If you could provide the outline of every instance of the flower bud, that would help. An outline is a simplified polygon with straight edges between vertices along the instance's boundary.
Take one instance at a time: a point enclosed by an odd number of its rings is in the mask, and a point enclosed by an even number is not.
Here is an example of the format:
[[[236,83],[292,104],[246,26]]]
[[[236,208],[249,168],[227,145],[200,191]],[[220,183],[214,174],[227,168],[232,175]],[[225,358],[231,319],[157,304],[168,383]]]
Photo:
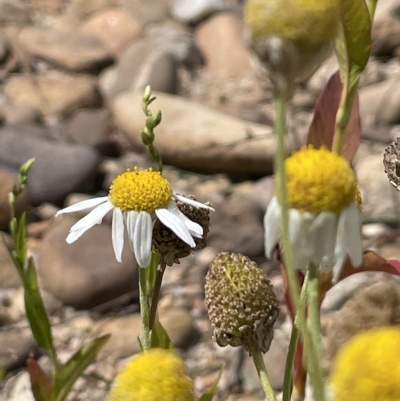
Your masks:
[[[273,338],[273,326],[279,312],[278,301],[270,282],[262,271],[258,268],[257,264],[241,254],[231,254],[223,252],[216,257],[211,264],[206,278],[205,293],[205,301],[210,319],[213,325],[215,339],[220,346],[242,346],[249,352],[256,351],[267,352]]]

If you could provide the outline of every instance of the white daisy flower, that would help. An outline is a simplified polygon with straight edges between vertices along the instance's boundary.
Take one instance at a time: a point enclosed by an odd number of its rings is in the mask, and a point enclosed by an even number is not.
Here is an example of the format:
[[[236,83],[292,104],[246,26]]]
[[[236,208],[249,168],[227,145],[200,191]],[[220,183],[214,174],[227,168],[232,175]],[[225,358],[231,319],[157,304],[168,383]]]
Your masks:
[[[344,262],[348,254],[353,266],[358,267],[362,262],[362,244],[360,214],[358,207],[359,195],[355,175],[347,161],[337,154],[325,148],[315,149],[311,145],[295,153],[291,157],[287,158],[285,163],[287,179],[289,229],[296,269],[305,271],[310,263],[319,266],[322,271],[333,271],[333,282],[338,279]],[[267,257],[271,257],[281,237],[281,208],[276,196],[271,200],[264,218],[265,234],[265,249]]]
[[[83,201],[59,211],[56,215],[75,212],[95,207],[92,211],[72,226],[66,239],[67,243],[73,243],[78,239],[88,230],[96,224],[100,224],[107,213],[113,210],[112,223],[112,243],[117,261],[121,263],[121,257],[124,244],[124,231],[126,226],[129,242],[139,266],[144,268],[148,266],[151,258],[153,225],[156,219],[169,228],[183,241],[194,249],[196,245],[193,238],[202,238],[203,230],[201,226],[187,218],[176,206],[175,199],[199,208],[206,208],[214,212],[213,208],[193,200],[173,193],[172,189],[169,183],[161,174],[150,169],[140,171],[135,167],[134,171],[128,170],[114,179],[110,187],[109,195],[107,196]]]

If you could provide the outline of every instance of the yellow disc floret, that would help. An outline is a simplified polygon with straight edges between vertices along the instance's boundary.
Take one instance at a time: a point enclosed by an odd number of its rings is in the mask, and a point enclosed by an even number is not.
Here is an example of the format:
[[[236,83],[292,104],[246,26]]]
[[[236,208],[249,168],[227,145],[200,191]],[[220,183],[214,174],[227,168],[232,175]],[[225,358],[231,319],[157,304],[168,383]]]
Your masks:
[[[261,39],[268,36],[273,37],[277,37],[294,43],[300,50],[307,51],[312,51],[324,45],[332,39],[335,35],[337,30],[339,13],[338,0],[248,0],[245,9],[245,21],[255,39]]]
[[[302,149],[286,159],[285,163],[287,176],[288,202],[290,208],[313,213],[319,213],[325,211],[330,211],[335,213],[339,213],[345,208],[355,201],[357,193],[357,185],[355,175],[348,162],[342,157],[324,147],[315,150],[311,145]]]
[[[382,327],[363,332],[353,337],[349,342],[344,345],[336,356],[334,368],[330,376],[330,383],[334,401],[400,401],[400,328],[392,326],[393,327]]]
[[[109,395],[107,401],[195,401],[192,382],[186,371],[184,363],[173,351],[155,348],[144,352],[133,358],[117,376]]]
[[[110,200],[113,206],[117,207],[124,211],[134,210],[137,211],[144,211],[149,213],[153,213],[155,209],[166,207],[171,201],[173,192],[169,182],[162,176],[160,172],[155,172],[151,169],[140,171],[135,167],[134,171],[128,170],[114,179],[111,185],[109,195]]]

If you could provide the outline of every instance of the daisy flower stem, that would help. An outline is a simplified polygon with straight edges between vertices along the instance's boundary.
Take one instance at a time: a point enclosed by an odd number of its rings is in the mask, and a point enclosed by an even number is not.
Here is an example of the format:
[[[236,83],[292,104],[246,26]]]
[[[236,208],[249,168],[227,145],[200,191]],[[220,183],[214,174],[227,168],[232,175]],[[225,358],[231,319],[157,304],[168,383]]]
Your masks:
[[[139,291],[141,318],[142,322],[143,350],[145,351],[150,348],[149,321],[148,295],[147,277],[147,273],[145,268],[139,267]]]
[[[157,312],[157,308],[160,294],[160,292],[162,281],[166,266],[164,265],[160,265],[157,269],[152,296],[152,298],[150,310],[149,325],[149,329],[152,330],[153,328]]]
[[[289,291],[303,340],[307,357],[311,381],[314,391],[314,398],[319,401],[325,401],[325,393],[320,363],[317,352],[313,345],[312,339],[306,321],[305,309],[300,307],[300,295],[299,284],[296,273],[294,260],[289,231],[288,207],[285,164],[286,149],[285,142],[287,131],[287,126],[286,122],[287,114],[287,101],[284,95],[278,93],[275,98],[276,114],[275,128],[277,136],[277,147],[275,161],[275,170],[277,179],[278,191],[278,199],[282,211],[281,216],[281,225],[282,230],[281,239],[282,253],[287,276]]]
[[[294,361],[299,335],[298,320],[296,316],[293,326],[289,343],[288,352],[286,360],[285,367],[283,389],[283,396],[282,401],[290,401],[291,399],[293,388],[293,382],[292,378],[293,374]],[[304,310],[307,298],[308,292],[308,278],[309,274],[307,272],[304,280],[300,296],[300,307]]]
[[[250,350],[254,363],[261,381],[262,387],[266,396],[268,401],[276,401],[276,397],[268,377],[264,361],[261,351],[256,348]]]
[[[321,352],[321,333],[320,322],[319,299],[319,291],[318,270],[318,266],[310,262],[308,271],[309,275],[308,308],[309,306],[309,325],[315,349],[320,358]]]

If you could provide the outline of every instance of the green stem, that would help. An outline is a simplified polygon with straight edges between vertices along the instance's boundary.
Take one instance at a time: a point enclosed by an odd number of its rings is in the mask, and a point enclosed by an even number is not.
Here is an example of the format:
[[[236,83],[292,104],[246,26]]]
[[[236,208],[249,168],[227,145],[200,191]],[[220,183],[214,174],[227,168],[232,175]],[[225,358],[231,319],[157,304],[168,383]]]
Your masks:
[[[143,347],[144,352],[150,348],[149,321],[148,295],[146,270],[147,269],[139,267],[139,289],[140,307],[142,323]]]
[[[320,360],[321,352],[321,329],[320,324],[319,301],[319,293],[318,270],[318,266],[310,262],[309,269],[309,290],[308,295],[309,317],[309,326],[314,346],[317,352]]]
[[[295,317],[291,334],[285,366],[282,401],[290,401],[291,399],[293,387],[293,372],[295,353],[296,355],[297,344],[299,337],[298,319]],[[308,279],[309,273],[307,272],[302,288],[300,296],[300,308],[304,310],[307,298],[308,290]]]
[[[270,383],[267,373],[263,357],[261,351],[256,347],[250,351],[261,382],[261,384],[268,401],[276,401],[276,397],[273,389]]]
[[[162,265],[157,268],[157,269],[155,281],[152,296],[151,306],[150,308],[149,329],[152,330],[153,328],[157,312],[157,308],[160,295],[162,281],[164,273],[166,266]]]
[[[281,210],[281,228],[282,232],[280,241],[282,249],[282,253],[288,282],[289,292],[293,305],[294,312],[298,319],[298,324],[303,340],[310,373],[311,383],[314,389],[314,398],[319,401],[325,401],[325,395],[320,364],[317,353],[313,345],[311,336],[307,326],[305,310],[300,307],[300,297],[299,284],[296,272],[290,237],[286,180],[285,163],[286,150],[285,146],[285,142],[287,131],[286,119],[287,115],[287,102],[285,96],[278,94],[275,99],[276,111],[276,120],[275,127],[277,135],[277,148],[275,160],[275,169],[277,178],[278,194],[278,199]]]

